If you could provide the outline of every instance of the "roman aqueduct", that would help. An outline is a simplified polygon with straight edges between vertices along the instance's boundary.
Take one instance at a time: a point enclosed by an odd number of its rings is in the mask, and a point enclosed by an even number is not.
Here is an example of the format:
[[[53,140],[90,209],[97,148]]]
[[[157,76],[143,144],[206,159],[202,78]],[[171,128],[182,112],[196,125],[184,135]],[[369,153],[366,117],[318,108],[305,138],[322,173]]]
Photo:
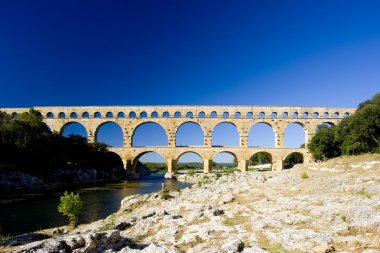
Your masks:
[[[89,142],[97,141],[97,134],[100,127],[104,124],[111,122],[115,123],[121,127],[123,134],[123,147],[109,149],[121,157],[127,171],[133,173],[138,159],[143,155],[149,152],[156,152],[164,158],[168,166],[168,173],[176,173],[176,161],[183,153],[193,152],[199,155],[203,160],[205,173],[210,172],[213,159],[218,153],[223,152],[229,153],[235,156],[238,162],[238,168],[242,171],[246,171],[250,157],[259,152],[268,152],[272,157],[272,170],[282,170],[285,158],[290,154],[296,152],[302,154],[305,162],[310,162],[312,157],[306,148],[284,148],[284,130],[290,124],[295,123],[300,125],[305,131],[305,143],[307,144],[315,133],[318,125],[325,123],[335,124],[345,117],[355,113],[355,108],[296,107],[276,106],[77,106],[66,106],[64,107],[33,107],[41,113],[45,123],[54,131],[62,133],[67,126],[73,123],[79,123],[84,126],[87,132],[87,137]],[[133,147],[133,136],[137,128],[142,125],[150,122],[157,123],[165,130],[168,140],[168,146]],[[248,147],[248,134],[250,127],[258,123],[264,123],[272,128],[275,138],[275,146],[271,148]],[[203,131],[204,141],[204,146],[176,146],[176,134],[181,125],[191,122],[198,124]],[[223,146],[212,146],[212,136],[215,126],[225,122],[235,125],[240,137],[239,146],[235,147]],[[29,110],[29,108],[0,108],[0,110],[16,116],[21,113]]]

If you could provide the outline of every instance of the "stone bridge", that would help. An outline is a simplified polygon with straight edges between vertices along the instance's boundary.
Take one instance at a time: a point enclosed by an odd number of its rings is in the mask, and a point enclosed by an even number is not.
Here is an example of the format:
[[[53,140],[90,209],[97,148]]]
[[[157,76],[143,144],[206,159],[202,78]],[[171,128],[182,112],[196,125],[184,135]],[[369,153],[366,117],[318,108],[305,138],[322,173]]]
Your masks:
[[[51,130],[62,133],[67,126],[73,123],[79,123],[84,126],[87,132],[87,137],[89,142],[97,141],[98,128],[109,122],[117,123],[121,128],[123,133],[123,148],[109,148],[120,156],[128,172],[133,172],[139,158],[149,152],[157,152],[166,160],[169,173],[176,173],[176,162],[181,155],[188,152],[196,152],[204,161],[204,172],[210,172],[213,158],[220,152],[226,152],[235,156],[238,162],[238,166],[241,171],[247,170],[248,163],[252,155],[258,152],[266,152],[271,155],[273,163],[272,170],[282,170],[285,158],[290,154],[296,152],[302,154],[305,162],[310,162],[312,157],[306,148],[284,148],[284,129],[290,124],[295,123],[301,125],[305,132],[305,144],[307,144],[315,133],[318,125],[325,123],[334,124],[338,123],[341,119],[355,113],[355,108],[296,107],[278,106],[77,106],[67,106],[63,107],[33,107],[40,112],[44,122],[48,125]],[[168,146],[142,147],[133,147],[133,136],[137,128],[142,125],[151,122],[156,123],[162,126],[168,138]],[[248,147],[248,133],[250,128],[257,123],[264,123],[272,128],[275,138],[275,148]],[[217,125],[226,122],[230,123],[237,127],[240,139],[238,147],[212,146],[212,132]],[[203,131],[204,141],[204,146],[176,146],[176,134],[180,126],[188,122],[197,123]],[[29,108],[0,108],[0,110],[12,114],[15,118],[19,114],[29,110]]]

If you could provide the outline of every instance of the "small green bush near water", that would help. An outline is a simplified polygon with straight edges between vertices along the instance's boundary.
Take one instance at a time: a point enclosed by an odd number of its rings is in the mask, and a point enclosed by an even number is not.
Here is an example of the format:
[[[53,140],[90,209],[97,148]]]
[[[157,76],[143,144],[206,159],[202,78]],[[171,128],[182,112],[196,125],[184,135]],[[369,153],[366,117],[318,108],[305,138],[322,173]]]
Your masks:
[[[66,190],[63,195],[60,198],[60,202],[58,206],[58,211],[63,214],[63,215],[68,217],[69,221],[69,224],[75,227],[77,226],[78,222],[78,216],[82,210],[83,206],[83,203],[79,195],[80,194],[75,194],[72,192],[69,194]]]
[[[173,198],[173,196],[169,194],[169,189],[166,187],[164,187],[161,193],[160,199],[161,198],[163,200],[167,200]]]
[[[303,171],[301,174],[301,178],[304,179],[308,179],[309,177],[306,171]]]

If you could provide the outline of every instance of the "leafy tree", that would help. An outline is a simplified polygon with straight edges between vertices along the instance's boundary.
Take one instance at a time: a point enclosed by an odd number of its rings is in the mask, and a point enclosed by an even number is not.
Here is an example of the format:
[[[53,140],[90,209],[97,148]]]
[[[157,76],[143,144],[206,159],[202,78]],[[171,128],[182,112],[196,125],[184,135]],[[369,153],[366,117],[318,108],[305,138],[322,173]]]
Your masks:
[[[64,137],[57,133],[51,133],[47,126],[42,120],[41,113],[31,108],[28,112],[21,113],[16,119],[4,112],[0,112],[0,154],[0,170],[17,170],[44,176],[52,175],[52,173],[63,168],[72,169],[80,168],[83,169],[96,169],[100,172],[108,173],[109,168],[122,167],[122,161],[118,156],[108,150],[106,145],[102,143],[87,143],[86,139],[77,135],[72,135],[68,137]]]
[[[335,128],[324,125],[320,125],[317,129],[317,134],[313,137],[311,141],[308,145],[308,148],[312,154],[315,159],[320,160],[325,160],[329,158],[335,157],[337,154],[337,147],[336,143],[334,139]]]
[[[344,119],[334,128],[319,127],[317,133],[312,139],[308,146],[315,159],[322,160],[342,155],[351,155],[370,152],[379,152],[380,150],[380,92],[371,99],[360,103],[355,113],[349,117]]]
[[[63,195],[60,198],[60,203],[58,206],[58,211],[63,214],[63,215],[68,217],[70,225],[76,227],[78,223],[78,216],[80,213],[83,207],[83,203],[78,193],[76,195],[72,192],[69,194],[66,190]]]

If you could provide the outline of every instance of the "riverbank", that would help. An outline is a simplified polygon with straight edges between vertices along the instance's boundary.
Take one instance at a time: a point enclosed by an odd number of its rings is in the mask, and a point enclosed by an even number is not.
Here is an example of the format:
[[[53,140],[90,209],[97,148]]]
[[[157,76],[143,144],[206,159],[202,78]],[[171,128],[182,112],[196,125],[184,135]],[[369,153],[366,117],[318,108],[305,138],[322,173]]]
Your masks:
[[[171,191],[164,201],[161,193],[154,193],[143,195],[134,195],[124,199],[119,211],[103,220],[80,226],[73,230],[61,235],[55,235],[51,238],[16,247],[3,247],[2,251],[29,252],[39,249],[43,252],[98,252],[102,251],[113,252],[335,252],[380,252],[380,155],[365,155],[361,156],[336,159],[323,163],[299,165],[291,169],[278,172],[236,172],[218,177],[216,174],[196,175],[195,184],[180,191]]]
[[[151,173],[148,167],[144,166],[138,166],[135,173],[128,173],[121,167],[117,167],[102,169],[81,168],[59,169],[47,175],[35,174],[23,172],[15,169],[13,170],[0,171],[0,189],[2,193],[7,192],[12,192],[17,191],[21,193],[32,190],[61,189],[61,188],[70,187],[77,185],[88,184],[103,182],[110,182],[127,179],[140,179],[150,175]]]
[[[84,169],[80,168],[62,169],[57,170],[52,173],[45,175],[28,173],[16,170],[0,172],[0,190],[4,191],[25,190],[48,189],[61,188],[65,186],[86,183],[102,182],[119,180],[128,178],[123,167],[113,167],[115,168],[103,169],[90,169],[88,168]]]

